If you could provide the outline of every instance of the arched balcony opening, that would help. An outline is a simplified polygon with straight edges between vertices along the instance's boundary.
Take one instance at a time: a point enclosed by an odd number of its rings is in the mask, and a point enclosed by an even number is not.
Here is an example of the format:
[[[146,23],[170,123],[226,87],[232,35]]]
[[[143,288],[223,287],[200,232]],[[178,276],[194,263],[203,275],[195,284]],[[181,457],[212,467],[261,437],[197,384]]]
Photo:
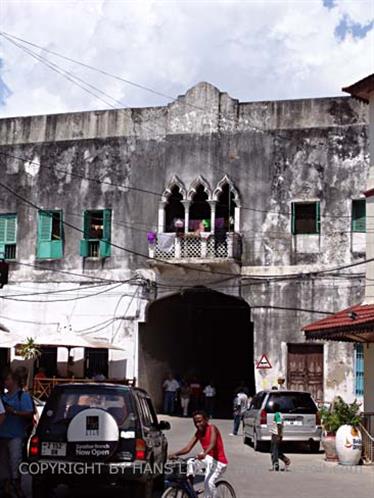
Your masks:
[[[233,192],[228,183],[225,183],[222,188],[221,192],[217,196],[216,212],[215,229],[216,234],[221,233],[231,232],[235,231],[235,208],[237,208],[237,205],[235,201],[235,196]]]
[[[179,187],[176,185],[171,188],[170,193],[167,198],[167,202],[165,208],[165,222],[164,231],[168,233],[183,233],[184,229],[185,212],[185,208],[182,202],[183,196],[181,192]]]
[[[191,204],[189,210],[189,232],[201,233],[202,232],[211,232],[211,208],[208,201],[208,195],[204,186],[200,184],[197,187],[195,191],[191,198]]]

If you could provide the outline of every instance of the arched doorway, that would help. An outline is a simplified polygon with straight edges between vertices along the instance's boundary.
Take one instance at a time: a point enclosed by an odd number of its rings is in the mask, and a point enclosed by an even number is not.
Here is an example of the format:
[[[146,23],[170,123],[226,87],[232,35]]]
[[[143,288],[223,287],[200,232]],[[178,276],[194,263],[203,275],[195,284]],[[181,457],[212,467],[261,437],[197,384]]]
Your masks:
[[[250,316],[250,308],[244,300],[201,287],[197,287],[155,301],[149,305],[145,322],[139,325],[139,382],[152,396],[158,408],[162,407],[162,382],[168,373],[190,378],[195,376],[204,384],[214,380],[217,390],[217,415],[231,417],[234,390],[244,381],[252,395],[255,389],[253,355],[253,328]]]

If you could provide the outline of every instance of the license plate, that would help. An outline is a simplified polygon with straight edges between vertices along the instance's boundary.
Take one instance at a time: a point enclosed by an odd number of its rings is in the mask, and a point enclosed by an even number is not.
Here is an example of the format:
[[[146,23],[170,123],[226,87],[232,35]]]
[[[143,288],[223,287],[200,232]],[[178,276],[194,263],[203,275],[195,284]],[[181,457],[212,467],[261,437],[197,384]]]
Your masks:
[[[66,451],[67,445],[66,443],[54,442],[42,442],[41,449],[41,455],[46,456],[66,456]]]
[[[302,426],[303,424],[303,422],[299,420],[285,420],[284,423],[285,427],[286,425],[289,426]]]

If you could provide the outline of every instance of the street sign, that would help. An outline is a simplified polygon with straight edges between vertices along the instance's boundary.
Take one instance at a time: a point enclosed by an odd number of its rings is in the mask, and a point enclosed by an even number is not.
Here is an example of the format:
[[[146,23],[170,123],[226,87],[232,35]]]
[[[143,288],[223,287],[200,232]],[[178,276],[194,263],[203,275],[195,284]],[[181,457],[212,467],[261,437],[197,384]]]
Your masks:
[[[260,358],[258,362],[256,364],[256,368],[259,369],[271,369],[272,367],[272,366],[266,354],[263,354]]]
[[[8,278],[9,264],[4,261],[0,261],[0,288],[1,288],[8,283]]]

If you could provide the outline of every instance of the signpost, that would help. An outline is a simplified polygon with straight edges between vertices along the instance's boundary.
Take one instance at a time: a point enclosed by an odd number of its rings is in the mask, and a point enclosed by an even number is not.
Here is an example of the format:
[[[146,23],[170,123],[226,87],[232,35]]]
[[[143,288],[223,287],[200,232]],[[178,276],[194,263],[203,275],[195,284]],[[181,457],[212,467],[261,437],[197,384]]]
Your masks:
[[[262,354],[262,355],[258,361],[257,360],[256,367],[258,369],[271,369],[272,367],[272,366],[266,354]]]

